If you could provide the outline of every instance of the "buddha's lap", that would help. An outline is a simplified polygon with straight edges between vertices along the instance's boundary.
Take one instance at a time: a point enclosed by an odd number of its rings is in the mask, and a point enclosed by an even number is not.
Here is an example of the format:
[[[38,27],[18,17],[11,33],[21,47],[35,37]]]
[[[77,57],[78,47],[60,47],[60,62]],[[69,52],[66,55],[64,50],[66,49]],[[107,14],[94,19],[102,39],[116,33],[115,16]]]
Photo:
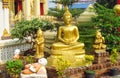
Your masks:
[[[84,47],[84,43],[77,42],[73,44],[68,45],[61,42],[56,42],[58,43],[54,43],[52,46],[52,49],[55,50],[74,50],[75,48],[75,50],[79,49],[83,49]]]

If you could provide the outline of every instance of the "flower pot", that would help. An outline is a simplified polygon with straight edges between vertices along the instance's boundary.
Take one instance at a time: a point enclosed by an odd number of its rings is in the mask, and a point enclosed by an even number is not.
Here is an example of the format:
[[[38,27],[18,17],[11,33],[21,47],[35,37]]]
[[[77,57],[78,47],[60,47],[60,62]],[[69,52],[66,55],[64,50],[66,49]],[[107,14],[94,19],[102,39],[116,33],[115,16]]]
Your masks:
[[[85,74],[86,78],[95,78],[95,74],[87,74],[86,72],[86,76]]]
[[[114,76],[119,74],[119,70],[117,68],[113,68],[109,70],[109,74],[110,76]]]
[[[91,70],[86,70],[85,73],[85,78],[95,78],[95,71]]]

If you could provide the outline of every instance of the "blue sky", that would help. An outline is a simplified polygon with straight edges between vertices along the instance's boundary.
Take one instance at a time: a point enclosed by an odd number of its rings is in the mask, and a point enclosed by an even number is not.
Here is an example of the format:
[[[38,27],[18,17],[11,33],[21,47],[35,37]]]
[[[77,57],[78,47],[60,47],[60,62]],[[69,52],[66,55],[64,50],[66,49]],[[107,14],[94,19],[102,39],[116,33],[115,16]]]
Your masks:
[[[74,3],[72,7],[73,8],[85,8],[92,2],[85,2],[87,3],[84,2],[82,3]],[[53,0],[48,0],[48,8],[52,8],[56,7],[56,4],[51,2]]]
[[[52,0],[48,0],[48,7],[51,8],[56,7],[56,4],[49,1],[53,1]]]

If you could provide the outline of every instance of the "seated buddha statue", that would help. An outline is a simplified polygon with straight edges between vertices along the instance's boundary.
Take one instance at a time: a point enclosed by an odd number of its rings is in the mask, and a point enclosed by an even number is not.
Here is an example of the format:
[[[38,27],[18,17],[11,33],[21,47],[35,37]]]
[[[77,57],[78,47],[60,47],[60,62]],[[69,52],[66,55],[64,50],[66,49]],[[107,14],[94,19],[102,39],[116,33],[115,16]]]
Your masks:
[[[93,49],[94,47],[95,51],[100,52],[100,51],[104,52],[106,49],[106,45],[103,43],[105,43],[105,39],[104,38],[99,30],[97,30],[96,33],[95,44],[94,42]]]
[[[65,24],[64,26],[60,26],[58,30],[58,39],[59,41],[55,43],[52,44],[51,51],[51,56],[47,59],[51,62],[48,63],[56,62],[52,59],[59,57],[60,56],[67,56],[68,53],[75,58],[79,58],[79,54],[81,57],[84,56],[85,52],[84,48],[83,50],[84,46],[84,43],[78,42],[79,36],[79,32],[77,26],[72,25],[71,23],[72,19],[72,15],[69,11],[68,8],[67,8],[63,16],[63,19]],[[50,57],[51,59],[53,61],[50,61]]]

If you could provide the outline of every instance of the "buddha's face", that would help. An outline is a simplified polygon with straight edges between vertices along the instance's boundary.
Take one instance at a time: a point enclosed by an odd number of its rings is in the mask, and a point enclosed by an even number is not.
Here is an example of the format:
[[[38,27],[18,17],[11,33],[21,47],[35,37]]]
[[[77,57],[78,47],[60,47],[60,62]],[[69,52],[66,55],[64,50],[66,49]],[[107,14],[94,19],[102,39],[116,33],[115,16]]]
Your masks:
[[[67,24],[67,25],[71,23],[72,17],[70,15],[66,15],[65,17],[64,15],[64,19],[63,17],[65,24]]]
[[[96,38],[101,38],[102,37],[101,33],[98,32],[96,36]]]

